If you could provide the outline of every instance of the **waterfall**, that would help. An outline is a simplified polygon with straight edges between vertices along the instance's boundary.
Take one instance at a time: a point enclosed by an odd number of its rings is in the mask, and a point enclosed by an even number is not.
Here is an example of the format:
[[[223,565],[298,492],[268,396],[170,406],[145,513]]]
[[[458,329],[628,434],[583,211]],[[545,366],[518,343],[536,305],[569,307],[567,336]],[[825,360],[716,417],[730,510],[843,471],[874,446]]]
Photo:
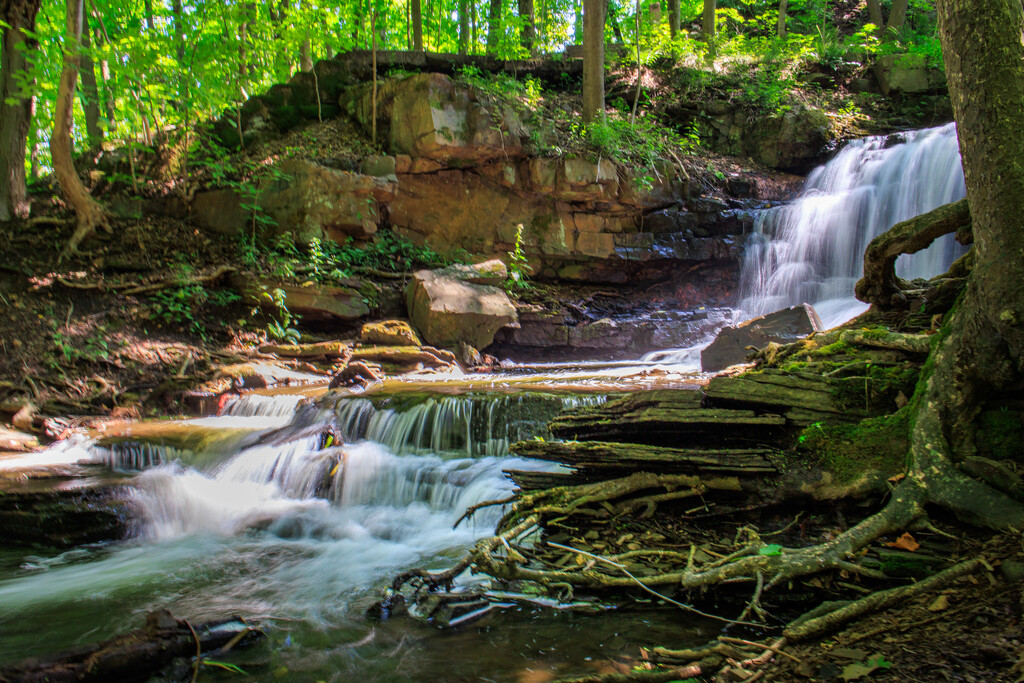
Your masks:
[[[424,400],[418,397],[412,404],[404,404],[400,397],[377,402],[366,399],[343,399],[336,407],[337,421],[345,441],[369,440],[381,443],[394,453],[457,453],[464,456],[499,456],[507,454],[509,443],[542,434],[546,422],[563,410],[604,402],[604,396],[551,396],[531,394],[496,395],[468,395],[435,397]]]
[[[905,133],[898,136],[878,136],[852,141],[829,163],[812,171],[800,196],[790,204],[761,213],[755,223],[755,232],[748,238],[741,277],[741,312],[746,319],[805,302],[813,304],[827,328],[839,324],[867,309],[853,297],[854,285],[863,272],[863,253],[872,239],[896,223],[965,197],[965,186],[954,123],[940,127]],[[924,251],[898,259],[896,272],[903,278],[930,277],[942,273],[963,250],[947,235]]]

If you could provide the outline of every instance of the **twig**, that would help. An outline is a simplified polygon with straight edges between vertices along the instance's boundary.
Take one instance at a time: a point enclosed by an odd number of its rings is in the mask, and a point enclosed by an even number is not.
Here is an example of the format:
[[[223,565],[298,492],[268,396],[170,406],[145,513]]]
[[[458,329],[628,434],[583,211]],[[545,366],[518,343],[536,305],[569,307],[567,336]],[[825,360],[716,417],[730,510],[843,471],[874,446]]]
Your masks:
[[[191,679],[191,683],[195,683],[197,679],[201,660],[201,642],[199,637],[194,628],[188,620],[182,620],[188,628],[195,639],[196,647],[196,658],[193,670],[193,674]]]
[[[606,563],[616,567],[632,580],[645,591],[682,609],[705,617],[729,623],[756,627],[761,628],[761,624],[730,619],[704,612],[692,606],[674,600],[650,588],[627,570],[624,565],[613,561],[605,557],[600,556],[581,550],[549,541],[545,541],[547,545],[583,555],[598,561]]]
[[[514,501],[517,497],[516,495],[512,495],[506,498],[486,501],[472,505],[459,517],[453,525],[453,529],[457,528],[462,521],[468,518],[481,508],[499,505],[504,505]]]
[[[776,654],[784,656],[800,664],[800,659],[782,650],[780,645],[776,644],[765,644],[739,638],[724,636],[719,636],[717,639],[722,642],[732,644],[745,645],[751,647],[770,651]]]

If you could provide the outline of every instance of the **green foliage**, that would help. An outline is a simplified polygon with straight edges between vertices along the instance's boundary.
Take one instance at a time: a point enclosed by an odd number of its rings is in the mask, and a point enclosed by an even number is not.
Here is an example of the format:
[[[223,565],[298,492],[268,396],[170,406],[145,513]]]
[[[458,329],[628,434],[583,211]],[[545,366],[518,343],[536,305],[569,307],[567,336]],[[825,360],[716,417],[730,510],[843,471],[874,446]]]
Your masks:
[[[51,322],[50,339],[54,353],[46,355],[43,361],[44,365],[63,375],[66,366],[80,363],[92,363],[110,359],[110,348],[107,339],[107,328],[103,325],[98,326],[85,335],[71,335],[66,326],[61,326],[50,314]]]
[[[299,317],[288,310],[286,303],[286,292],[282,289],[276,288],[272,290],[263,289],[259,297],[262,302],[269,305],[272,315],[266,326],[266,330],[269,336],[278,341],[296,345],[301,338],[301,333],[293,326],[298,323]]]
[[[819,422],[807,427],[798,438],[798,448],[809,453],[826,469],[833,473],[839,481],[850,481],[868,472],[882,472],[888,475],[896,474],[903,468],[909,447],[909,422],[910,410],[904,408],[890,415],[865,419],[859,423],[827,425]]]
[[[516,237],[513,250],[509,252],[508,276],[504,284],[505,290],[511,294],[515,292],[530,289],[532,285],[527,277],[532,270],[523,248],[523,236],[524,228],[521,223],[516,226]]]

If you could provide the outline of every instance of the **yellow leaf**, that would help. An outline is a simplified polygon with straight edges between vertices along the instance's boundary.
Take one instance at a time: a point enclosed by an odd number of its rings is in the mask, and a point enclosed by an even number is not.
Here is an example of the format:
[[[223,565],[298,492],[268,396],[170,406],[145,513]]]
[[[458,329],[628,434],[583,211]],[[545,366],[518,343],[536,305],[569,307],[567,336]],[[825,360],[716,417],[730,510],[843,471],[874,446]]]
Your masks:
[[[943,611],[949,608],[949,599],[947,595],[940,595],[926,608],[932,612],[938,612]]]

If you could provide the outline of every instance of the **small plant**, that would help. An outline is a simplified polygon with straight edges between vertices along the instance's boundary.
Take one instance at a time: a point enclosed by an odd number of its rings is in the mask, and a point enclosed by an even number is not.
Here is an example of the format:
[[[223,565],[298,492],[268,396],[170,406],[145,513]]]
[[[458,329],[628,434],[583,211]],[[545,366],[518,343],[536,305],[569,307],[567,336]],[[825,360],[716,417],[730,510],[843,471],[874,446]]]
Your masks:
[[[530,289],[533,285],[529,282],[528,274],[533,271],[523,249],[523,237],[524,227],[521,223],[516,226],[516,236],[513,251],[507,252],[510,259],[508,270],[508,276],[504,284],[506,291],[510,293]]]
[[[291,344],[297,344],[301,337],[301,333],[292,326],[300,319],[286,307],[286,293],[283,289],[277,288],[270,291],[264,290],[259,297],[269,303],[274,311],[274,318],[269,321],[266,328],[269,336],[275,340]]]

